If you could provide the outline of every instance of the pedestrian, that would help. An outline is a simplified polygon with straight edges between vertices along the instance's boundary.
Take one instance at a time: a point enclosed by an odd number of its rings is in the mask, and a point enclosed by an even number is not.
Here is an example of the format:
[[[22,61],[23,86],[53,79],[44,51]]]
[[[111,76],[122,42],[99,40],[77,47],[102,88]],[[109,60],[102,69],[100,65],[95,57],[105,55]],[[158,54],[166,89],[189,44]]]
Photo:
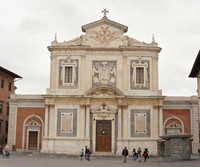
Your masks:
[[[199,144],[198,153],[200,159],[200,146]]]
[[[87,146],[85,146],[85,160],[88,161],[89,161],[89,148],[88,150]]]
[[[148,157],[148,149],[146,147],[143,153],[144,158],[144,162],[146,162],[146,160]]]
[[[137,154],[135,148],[134,148],[132,152],[134,162],[137,158]]]
[[[90,161],[90,157],[92,153],[92,150],[91,152],[90,148],[87,149],[89,150],[88,157],[88,161]]]
[[[82,161],[83,156],[84,154],[84,150],[82,149],[80,153],[80,160]]]
[[[141,162],[141,155],[142,151],[140,147],[139,148],[137,151],[138,162]]]
[[[130,155],[128,153],[128,149],[125,147],[122,152],[122,153],[124,160],[123,162],[126,163],[127,156]]]

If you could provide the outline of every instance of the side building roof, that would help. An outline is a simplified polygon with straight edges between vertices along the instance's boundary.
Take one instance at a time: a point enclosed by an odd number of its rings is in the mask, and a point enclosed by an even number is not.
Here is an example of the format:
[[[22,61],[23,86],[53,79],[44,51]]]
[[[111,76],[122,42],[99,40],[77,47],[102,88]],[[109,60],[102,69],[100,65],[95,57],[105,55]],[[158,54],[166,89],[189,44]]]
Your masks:
[[[197,55],[196,59],[194,63],[191,71],[189,75],[189,77],[193,77],[193,78],[197,77],[197,75],[200,69],[200,49]]]
[[[22,77],[14,73],[13,72],[6,69],[1,66],[0,67],[0,72],[6,73],[7,74],[13,77],[14,78],[22,78]]]

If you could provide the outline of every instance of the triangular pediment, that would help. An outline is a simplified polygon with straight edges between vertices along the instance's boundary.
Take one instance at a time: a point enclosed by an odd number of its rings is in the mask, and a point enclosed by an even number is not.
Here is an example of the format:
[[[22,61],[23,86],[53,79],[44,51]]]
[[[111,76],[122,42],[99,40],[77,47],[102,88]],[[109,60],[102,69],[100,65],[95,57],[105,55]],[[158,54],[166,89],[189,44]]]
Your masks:
[[[72,48],[76,47],[87,48],[127,48],[142,47],[146,48],[151,47],[149,48],[154,48],[158,46],[156,42],[154,40],[154,36],[151,43],[145,43],[125,35],[123,34],[128,31],[128,27],[122,24],[113,21],[108,19],[105,15],[101,20],[96,21],[82,26],[82,31],[86,33],[85,34],[73,39],[69,41],[65,41],[61,43],[57,43],[57,39],[55,36],[55,40],[52,42],[52,46],[59,48]],[[49,51],[50,49],[54,47],[49,47]]]
[[[96,21],[82,26],[82,30],[83,32],[87,32],[87,30],[103,25],[105,25],[110,26],[123,31],[124,33],[128,31],[128,27],[119,23],[113,21],[108,19],[105,15],[101,20]]]

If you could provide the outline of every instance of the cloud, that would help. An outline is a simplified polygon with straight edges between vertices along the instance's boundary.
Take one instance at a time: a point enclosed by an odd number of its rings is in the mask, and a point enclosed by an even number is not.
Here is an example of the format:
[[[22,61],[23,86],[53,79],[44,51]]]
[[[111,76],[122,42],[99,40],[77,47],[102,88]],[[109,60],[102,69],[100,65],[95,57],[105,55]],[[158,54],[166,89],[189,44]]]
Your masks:
[[[38,34],[43,32],[43,33],[48,30],[47,24],[46,24],[42,22],[38,19],[36,19],[29,17],[26,16],[19,24],[18,29],[21,31],[19,32],[30,34],[28,35],[33,34]]]

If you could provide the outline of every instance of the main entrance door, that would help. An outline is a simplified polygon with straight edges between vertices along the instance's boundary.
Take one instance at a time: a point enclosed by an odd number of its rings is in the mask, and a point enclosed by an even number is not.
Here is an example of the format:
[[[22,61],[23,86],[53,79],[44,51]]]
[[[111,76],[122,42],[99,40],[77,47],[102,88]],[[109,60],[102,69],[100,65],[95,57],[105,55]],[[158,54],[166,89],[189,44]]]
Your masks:
[[[109,120],[97,120],[96,123],[96,151],[103,152],[111,152],[111,121]]]
[[[38,132],[36,131],[29,131],[29,140],[28,149],[31,150],[37,150],[37,144],[38,136]]]

